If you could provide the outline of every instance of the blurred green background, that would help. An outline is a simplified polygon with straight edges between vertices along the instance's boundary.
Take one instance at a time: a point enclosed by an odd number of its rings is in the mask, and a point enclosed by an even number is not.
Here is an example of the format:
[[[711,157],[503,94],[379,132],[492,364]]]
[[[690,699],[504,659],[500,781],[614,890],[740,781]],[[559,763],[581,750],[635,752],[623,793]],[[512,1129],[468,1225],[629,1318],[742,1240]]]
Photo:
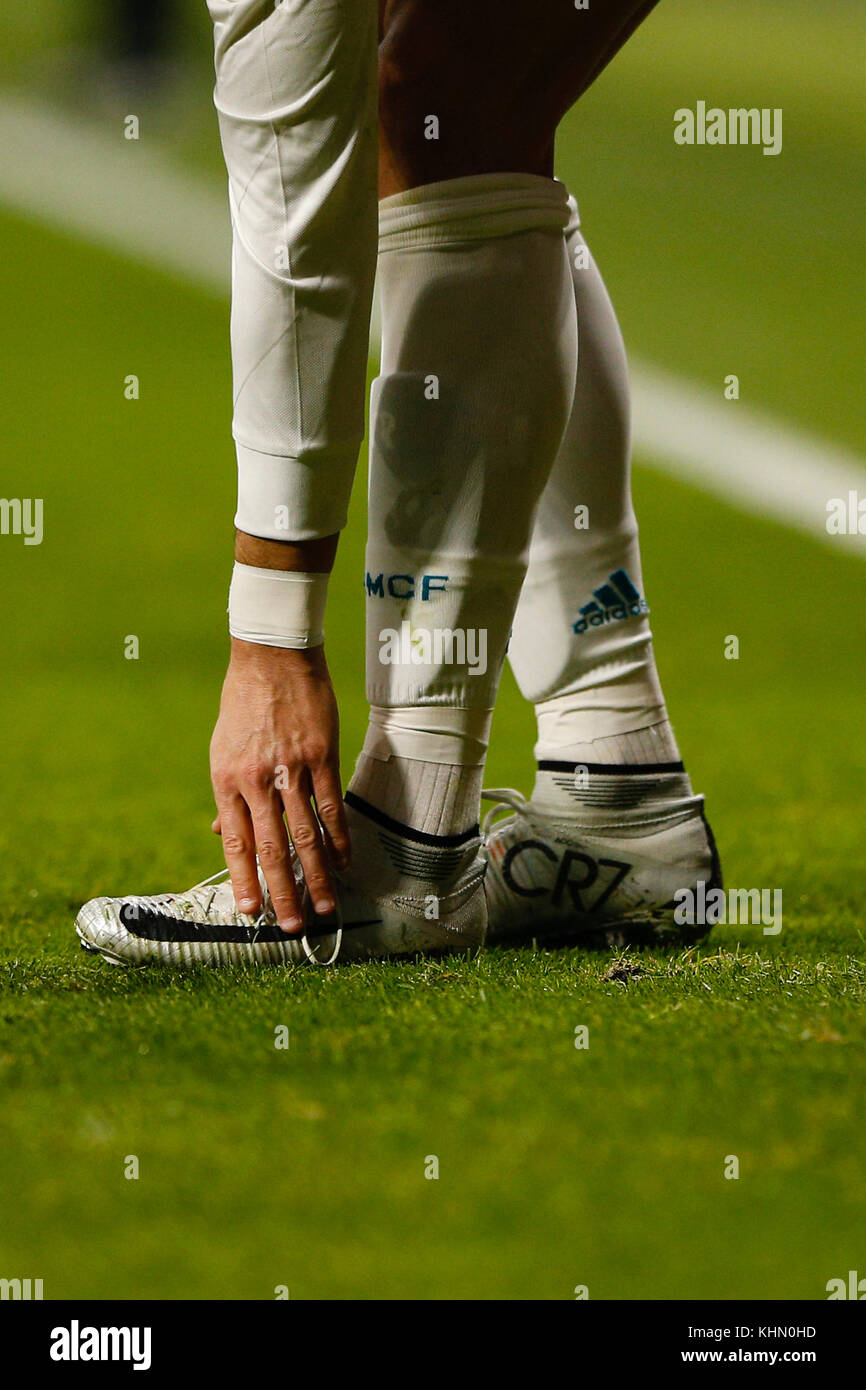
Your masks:
[[[827,1280],[856,1267],[863,1250],[863,776],[862,710],[866,655],[862,560],[732,509],[637,463],[635,489],[661,674],[688,766],[707,799],[731,885],[784,887],[786,928],[778,939],[731,927],[689,957],[651,952],[630,984],[605,979],[606,955],[490,952],[475,964],[376,966],[262,977],[125,975],[79,956],[70,927],[79,902],[98,893],[182,888],[218,868],[205,754],[222,676],[234,488],[226,300],[4,209],[0,187],[0,288],[2,292],[3,495],[45,497],[45,541],[37,548],[0,536],[4,776],[0,785],[0,1086],[0,1277],[44,1277],[47,1296],[268,1298],[284,1282],[296,1297],[569,1297],[580,1282],[596,1297],[821,1297]],[[862,450],[866,12],[856,4],[664,2],[564,125],[557,153],[635,356],[720,391],[726,373],[740,375],[741,401],[836,444]],[[141,114],[143,143],[220,189],[224,178],[211,101],[210,23],[203,3],[179,3],[168,63],[137,65],[110,53],[96,7],[46,0],[6,7],[0,88],[114,132],[129,109]],[[328,654],[341,700],[345,771],[362,738],[363,465],[332,588]],[[784,108],[784,152],[674,145],[673,110],[697,102]],[[530,789],[532,720],[507,676],[497,712],[488,781]],[[575,1024],[596,1030],[585,1057],[571,1046]],[[720,1178],[727,1153],[744,1159],[738,1184]],[[440,1183],[422,1180],[425,1154],[441,1155]],[[292,1051],[274,1054],[273,1027],[291,1027]],[[123,1181],[125,1154],[141,1156],[141,1182]],[[141,376],[141,400],[123,399],[126,373]],[[725,634],[740,636],[740,661],[722,659]],[[140,637],[140,660],[123,660],[125,635]]]

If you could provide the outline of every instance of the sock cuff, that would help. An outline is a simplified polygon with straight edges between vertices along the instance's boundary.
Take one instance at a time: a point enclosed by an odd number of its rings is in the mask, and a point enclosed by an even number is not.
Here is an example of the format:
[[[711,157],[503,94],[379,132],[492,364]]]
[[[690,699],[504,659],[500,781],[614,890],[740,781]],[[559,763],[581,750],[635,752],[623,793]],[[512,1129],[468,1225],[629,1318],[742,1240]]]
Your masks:
[[[536,229],[564,232],[571,214],[567,189],[559,180],[521,173],[495,173],[468,176],[428,184],[387,197],[379,203],[379,254],[406,249],[457,244],[508,236]]]
[[[371,706],[368,728],[363,749],[368,756],[384,761],[395,755],[420,761],[466,767],[483,766],[487,750],[493,710],[468,708],[439,704],[427,704],[410,707],[387,707]]]

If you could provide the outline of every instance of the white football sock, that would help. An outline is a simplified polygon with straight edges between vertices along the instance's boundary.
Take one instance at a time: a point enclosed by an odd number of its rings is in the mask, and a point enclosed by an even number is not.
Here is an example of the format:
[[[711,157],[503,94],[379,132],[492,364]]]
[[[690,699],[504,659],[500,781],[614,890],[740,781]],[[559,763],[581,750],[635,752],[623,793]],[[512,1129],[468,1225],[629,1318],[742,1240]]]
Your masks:
[[[373,708],[369,733],[346,799],[356,808],[359,799],[418,830],[441,836],[460,834],[477,823],[481,775],[492,709],[521,581],[534,511],[562,437],[574,391],[576,340],[574,299],[563,233],[568,214],[564,188],[555,181],[522,174],[494,174],[449,180],[393,196],[380,204],[380,277],[383,325],[382,366],[372,396],[367,574],[367,694]]]
[[[361,751],[350,787],[351,795],[388,812],[393,819],[427,834],[438,836],[477,828],[483,768],[471,768],[445,763],[428,762],[393,755],[385,761]]]
[[[420,706],[413,709],[392,710],[372,707],[364,745],[351,784],[352,793],[381,808],[386,808],[392,817],[430,835],[445,835],[477,827],[484,759],[487,749],[492,711],[471,712],[446,706]]]
[[[627,366],[620,332],[605,286],[580,234],[576,203],[570,199],[572,214],[567,237],[580,335],[580,354],[574,403],[569,423],[540,503],[531,542],[530,559],[517,610],[509,657],[522,693],[535,704],[539,730],[535,752],[540,766],[532,802],[567,814],[599,797],[606,805],[626,808],[660,796],[690,794],[657,675],[643,587],[637,529],[630,493],[630,411]]]

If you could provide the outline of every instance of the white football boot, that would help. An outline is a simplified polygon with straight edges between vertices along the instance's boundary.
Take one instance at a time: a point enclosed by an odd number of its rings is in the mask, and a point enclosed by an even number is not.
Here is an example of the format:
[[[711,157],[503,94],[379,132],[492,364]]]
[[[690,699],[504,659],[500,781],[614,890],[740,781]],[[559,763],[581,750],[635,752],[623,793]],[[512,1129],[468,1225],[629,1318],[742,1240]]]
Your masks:
[[[574,814],[555,816],[509,788],[485,791],[482,797],[496,803],[485,817],[483,828],[488,861],[485,889],[488,902],[488,944],[518,944],[536,939],[559,945],[575,940],[587,944],[622,945],[666,942],[691,943],[706,934],[709,926],[679,926],[673,917],[677,890],[721,886],[721,869],[712,833],[703,813],[703,797],[692,795],[686,777],[673,797],[668,786],[638,786],[633,807],[610,804],[620,794],[604,776],[593,775],[591,792],[578,795]],[[502,810],[513,812],[506,819],[496,819]]]
[[[262,870],[259,874],[264,906],[256,918],[238,911],[226,869],[184,893],[147,897],[97,898],[82,906],[75,924],[82,946],[113,963],[131,965],[160,962],[172,965],[285,964],[308,961],[327,966],[342,961],[476,951],[485,941],[487,914],[483,885],[485,866],[477,827],[457,836],[431,836],[395,821],[349,792],[347,810],[354,858],[349,873],[331,873],[338,897],[338,911],[330,917],[317,916],[312,909],[299,860],[291,855],[306,925],[303,933],[287,936],[277,924]]]

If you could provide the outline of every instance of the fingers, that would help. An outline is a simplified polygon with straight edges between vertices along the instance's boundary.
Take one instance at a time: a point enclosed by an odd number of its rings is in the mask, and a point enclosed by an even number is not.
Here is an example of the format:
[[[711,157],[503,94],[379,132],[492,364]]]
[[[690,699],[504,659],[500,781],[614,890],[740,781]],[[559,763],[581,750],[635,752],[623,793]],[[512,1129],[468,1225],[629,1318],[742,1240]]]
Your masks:
[[[277,922],[285,932],[296,932],[303,927],[303,918],[292,866],[290,848],[282,813],[282,805],[274,795],[253,800],[250,806],[257,853],[268,887]]]
[[[233,795],[220,802],[218,818],[220,822],[224,856],[231,879],[235,899],[241,912],[251,914],[261,909],[262,902],[256,862],[254,830],[247,806],[241,795]]]
[[[287,933],[303,929],[303,911],[292,866],[290,839],[299,859],[315,913],[328,916],[336,910],[337,897],[329,866],[348,867],[351,846],[337,765],[325,761],[314,764],[315,772],[302,765],[288,786],[280,782],[281,797],[269,775],[251,775],[249,769],[239,784],[224,775],[215,777],[218,810],[210,828],[223,839],[223,850],[238,907],[247,915],[259,911],[263,906],[255,856],[262,868],[279,925]],[[284,764],[280,769],[284,776],[289,772]],[[311,793],[315,795],[316,809],[311,803]],[[284,809],[288,826],[282,821]]]
[[[347,869],[351,856],[351,845],[338,768],[334,764],[328,763],[312,772],[312,780],[318,818],[321,824],[326,848],[332,861],[340,868]]]
[[[331,880],[321,828],[317,820],[306,788],[296,784],[282,792],[288,826],[295,850],[301,863],[307,888],[315,911],[326,916],[336,910],[336,894]]]
[[[292,870],[289,844],[279,801],[260,789],[256,793],[238,794],[222,803],[212,828],[222,836],[224,856],[230,875],[236,903],[244,914],[254,914],[262,909],[262,897],[257,868],[257,857],[265,877],[278,924],[285,932],[297,932],[303,928],[303,916]]]

